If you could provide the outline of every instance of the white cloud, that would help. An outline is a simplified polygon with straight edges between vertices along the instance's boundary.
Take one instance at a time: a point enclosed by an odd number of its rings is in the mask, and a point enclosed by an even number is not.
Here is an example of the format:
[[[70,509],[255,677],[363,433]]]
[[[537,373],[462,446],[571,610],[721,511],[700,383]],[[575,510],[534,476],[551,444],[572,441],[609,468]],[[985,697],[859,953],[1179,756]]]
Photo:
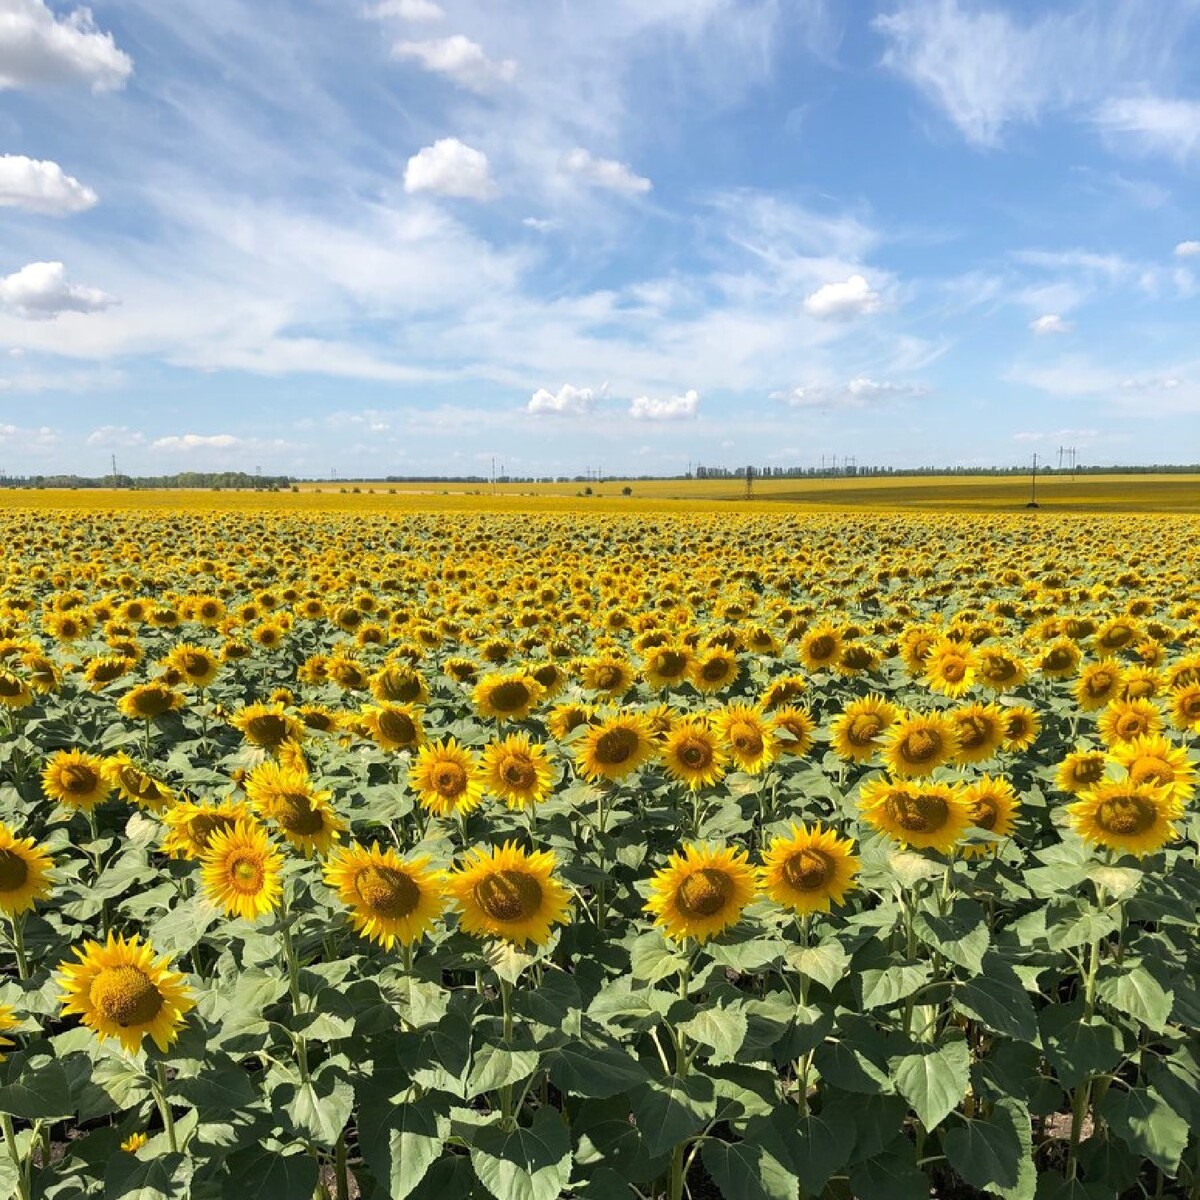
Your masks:
[[[516,77],[517,63],[512,59],[498,60],[489,59],[479,44],[459,33],[444,39],[400,42],[393,47],[392,54],[395,58],[417,61],[425,70],[446,76],[462,86],[475,91],[484,92],[497,83],[510,83]]]
[[[1200,101],[1187,100],[1149,95],[1107,100],[1098,111],[1094,119],[1102,131],[1127,139],[1139,152],[1150,154],[1162,154],[1181,161],[1191,158],[1200,148]]]
[[[784,392],[771,393],[771,399],[782,400],[792,407],[813,408],[860,408],[892,399],[916,397],[928,394],[928,390],[920,385],[878,381],[866,376],[856,376],[844,384],[816,383],[800,386]]]
[[[1024,442],[1038,442],[1047,441],[1062,444],[1067,442],[1076,443],[1089,440],[1100,436],[1100,431],[1096,429],[1081,429],[1066,428],[1047,432],[1024,431],[1013,434],[1013,440]]]
[[[109,447],[134,447],[143,445],[146,440],[145,434],[139,431],[130,429],[128,426],[106,425],[93,430],[86,438],[86,444],[90,446]]]
[[[132,59],[116,46],[112,34],[98,31],[89,8],[78,8],[60,18],[46,6],[44,0],[0,0],[0,90],[66,83],[86,83],[97,93],[122,88],[132,71]]]
[[[44,452],[56,448],[62,440],[60,431],[48,426],[26,428],[3,422],[0,426],[0,446],[32,453]]]
[[[366,15],[377,19],[398,18],[414,22],[437,21],[445,17],[444,10],[432,0],[380,0],[368,8]]]
[[[533,414],[582,415],[592,412],[597,394],[590,388],[577,388],[569,384],[564,384],[555,394],[544,388],[537,390],[527,403],[526,411]]]
[[[878,312],[881,306],[881,299],[878,293],[871,288],[864,276],[855,273],[845,281],[826,284],[805,298],[803,308],[810,315],[819,319],[845,319]]]
[[[522,219],[523,225],[538,232],[546,232],[558,227],[558,222],[553,219],[541,218],[530,216]]]
[[[41,161],[18,155],[2,155],[0,159],[0,207],[13,207],[49,215],[65,215],[89,209],[99,201],[96,192],[65,173],[57,163],[50,161]]]
[[[1066,321],[1059,314],[1044,314],[1031,321],[1029,327],[1034,334],[1041,335],[1063,334],[1069,331],[1072,327],[1071,323]]]
[[[699,395],[693,388],[680,396],[674,396],[664,399],[640,396],[633,399],[629,411],[629,416],[637,420],[646,420],[657,421],[691,419],[698,415]]]
[[[650,191],[653,185],[649,179],[638,175],[626,164],[615,160],[594,157],[585,149],[575,148],[563,156],[559,163],[560,173],[576,178],[590,185],[629,194],[642,194]]]
[[[151,444],[151,449],[178,452],[185,452],[208,449],[227,449],[241,445],[241,439],[231,434],[201,435],[188,433],[183,435],[172,435],[158,438]]]
[[[407,162],[404,180],[405,191],[411,193],[427,191],[449,196],[483,201],[492,197],[497,190],[490,177],[488,160],[485,154],[452,137],[437,140],[433,145],[423,148]]]
[[[0,280],[0,307],[8,308],[21,318],[42,320],[50,319],[67,312],[90,313],[99,311],[120,303],[118,299],[96,288],[73,284],[67,281],[63,264],[59,262],[38,262],[28,264],[20,270]]]
[[[1178,243],[1174,249],[1174,255],[1181,257],[1189,257],[1200,256],[1200,240],[1186,240]]]

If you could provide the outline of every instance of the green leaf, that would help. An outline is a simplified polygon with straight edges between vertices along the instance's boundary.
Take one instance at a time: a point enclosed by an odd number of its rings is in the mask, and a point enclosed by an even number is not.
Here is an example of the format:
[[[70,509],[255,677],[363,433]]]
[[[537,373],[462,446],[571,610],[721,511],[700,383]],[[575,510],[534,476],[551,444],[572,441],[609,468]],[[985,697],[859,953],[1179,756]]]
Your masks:
[[[225,1055],[214,1055],[197,1076],[177,1079],[172,1086],[170,1096],[173,1102],[188,1104],[207,1113],[222,1114],[243,1108],[254,1101],[257,1094],[249,1073]]]
[[[1109,1089],[1099,1106],[1100,1113],[1112,1129],[1132,1150],[1148,1159],[1171,1177],[1177,1172],[1180,1158],[1187,1144],[1190,1130],[1188,1122],[1153,1089],[1137,1089],[1126,1091],[1114,1087]]]
[[[524,1081],[538,1069],[540,1055],[534,1050],[513,1050],[501,1045],[485,1044],[476,1052],[467,1082],[465,1098],[470,1099],[478,1095]]]
[[[778,1160],[765,1147],[746,1141],[734,1145],[715,1140],[706,1140],[702,1145],[701,1158],[713,1181],[727,1200],[796,1200],[800,1181],[792,1169]]]
[[[439,1133],[435,1107],[428,1098],[411,1103],[395,1104],[382,1098],[371,1097],[359,1107],[359,1135],[362,1154],[373,1175],[384,1185],[386,1194],[392,1200],[404,1200],[418,1185],[442,1152],[443,1140]]]
[[[1073,1088],[1092,1075],[1108,1072],[1122,1057],[1122,1041],[1119,1030],[1097,1014],[1087,1021],[1083,1020],[1083,1001],[1076,1001],[1069,1004],[1053,1005],[1041,1012],[1040,1021],[1044,1052],[1064,1088]]]
[[[633,1100],[633,1111],[648,1152],[652,1156],[666,1153],[701,1129],[707,1121],[715,1115],[714,1089],[711,1080],[698,1074],[682,1078],[671,1076],[661,1080],[652,1080],[636,1093]]]
[[[969,1119],[947,1132],[943,1139],[943,1148],[950,1164],[964,1180],[983,1191],[996,1193],[1008,1200],[1032,1200],[1037,1186],[1037,1174],[1032,1157],[1032,1141],[1029,1115],[1024,1106],[1013,1101],[1003,1100],[995,1104],[988,1119]]]
[[[571,1173],[571,1150],[569,1133],[559,1114],[550,1107],[538,1108],[530,1127],[505,1131],[496,1126],[479,1129],[470,1150],[471,1162],[480,1181],[498,1200],[556,1200],[564,1192]]]
[[[856,1200],[930,1200],[930,1180],[911,1160],[891,1154],[873,1157],[854,1166],[850,1174],[850,1186]]]
[[[311,1140],[325,1146],[332,1147],[348,1123],[353,1109],[354,1096],[351,1084],[330,1070],[298,1085],[286,1084],[272,1092],[272,1102],[278,1109],[281,1100],[295,1130]]]
[[[1099,996],[1113,1008],[1158,1032],[1165,1030],[1174,1001],[1173,994],[1166,991],[1154,976],[1138,961],[1132,960],[1126,964],[1126,969],[1115,972],[1108,970],[1101,974],[1097,986]]]
[[[660,931],[653,930],[636,937],[630,949],[631,974],[634,979],[652,984],[677,974],[686,964],[686,957],[678,952],[672,944],[668,942]]]
[[[984,957],[989,947],[990,941],[985,912],[981,905],[972,900],[959,899],[945,915],[924,911],[917,912],[914,922],[914,931],[925,944],[935,949],[951,962],[973,973],[981,971]]]
[[[825,1042],[814,1052],[814,1063],[822,1078],[832,1084],[847,1091],[868,1094],[890,1091],[891,1085],[886,1071],[853,1042],[831,1038]]]
[[[802,975],[806,976],[831,991],[845,975],[849,964],[849,956],[844,946],[836,940],[829,940],[817,946],[807,948],[795,946],[789,948],[785,956],[787,964]]]
[[[921,1046],[915,1053],[890,1059],[890,1065],[897,1090],[907,1100],[927,1130],[932,1130],[956,1107],[966,1093],[969,1082],[970,1055],[965,1039],[958,1037],[939,1046]]]
[[[806,1196],[820,1196],[831,1176],[845,1165],[854,1147],[855,1131],[852,1123],[829,1118],[823,1114],[805,1114],[797,1116],[790,1107],[779,1107],[768,1117],[755,1118],[746,1123],[746,1141],[763,1146],[774,1159],[797,1176]]]
[[[227,1195],[236,1196],[238,1200],[312,1200],[318,1179],[318,1169],[315,1160],[308,1153],[301,1152],[283,1155],[259,1146],[232,1154],[226,1161],[229,1182],[225,1189]]]
[[[148,1159],[142,1159],[130,1154],[119,1152],[109,1158],[104,1171],[104,1200],[167,1200],[186,1197],[192,1165],[181,1153],[170,1153]]]
[[[891,1006],[913,994],[931,978],[931,966],[927,963],[893,965],[881,970],[863,970],[859,976],[862,1006],[866,1009]]]
[[[1035,1041],[1038,1031],[1037,1018],[1028,994],[1012,966],[994,951],[984,955],[980,972],[965,983],[956,986],[953,998],[953,1006],[994,1032],[1026,1042]]]
[[[4,1080],[0,1088],[0,1112],[28,1119],[59,1119],[73,1116],[75,1111],[67,1072],[61,1062],[41,1056],[12,1054],[0,1068],[0,1079]]]
[[[549,1075],[555,1086],[565,1093],[577,1096],[602,1099],[631,1091],[648,1080],[643,1066],[617,1046],[596,1046],[580,1041],[568,1043],[548,1055]]]
[[[739,1008],[728,1008],[715,1007],[702,1009],[693,1018],[681,1024],[681,1028],[689,1037],[713,1049],[712,1062],[717,1063],[732,1061],[745,1040],[748,1024],[746,1013]]]
[[[945,866],[913,851],[897,850],[888,855],[887,865],[891,872],[906,890],[913,888],[922,880],[941,877],[946,870]]]

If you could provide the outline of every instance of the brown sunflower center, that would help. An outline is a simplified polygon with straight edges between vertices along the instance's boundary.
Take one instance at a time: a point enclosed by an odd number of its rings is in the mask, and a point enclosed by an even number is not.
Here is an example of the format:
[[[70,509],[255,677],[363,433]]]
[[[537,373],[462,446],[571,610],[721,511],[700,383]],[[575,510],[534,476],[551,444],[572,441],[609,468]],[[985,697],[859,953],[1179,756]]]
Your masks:
[[[854,670],[865,670],[873,665],[873,655],[869,648],[859,645],[855,645],[848,648],[842,658],[843,665]]]
[[[811,891],[820,889],[834,873],[834,862],[829,856],[819,850],[810,847],[791,855],[784,864],[782,870],[783,876],[790,886],[799,891]]]
[[[100,784],[100,778],[97,772],[90,766],[84,763],[74,763],[63,768],[60,774],[60,784],[65,791],[73,795],[82,796],[90,795]]]
[[[729,731],[729,739],[736,752],[744,756],[756,756],[762,753],[764,746],[762,731],[756,726],[748,722],[738,722],[731,725]]]
[[[208,658],[204,654],[194,651],[184,653],[180,660],[181,667],[185,674],[192,678],[199,678],[204,676],[211,667]]]
[[[730,663],[723,658],[713,658],[704,663],[700,673],[705,682],[714,683],[720,682],[728,675]]]
[[[862,747],[869,746],[882,730],[884,724],[877,714],[864,714],[855,716],[849,724],[847,730],[847,738],[852,745]]]
[[[1122,740],[1131,740],[1148,732],[1149,723],[1144,714],[1135,711],[1121,714],[1115,723],[1114,727],[1117,734]]]
[[[238,853],[233,856],[229,862],[227,870],[230,885],[238,892],[249,895],[256,895],[261,891],[265,880],[265,874],[261,860],[258,856],[245,853]]]
[[[595,757],[601,763],[607,765],[620,765],[629,760],[637,751],[639,740],[635,731],[623,726],[605,731],[597,740],[595,747]]]
[[[713,748],[707,741],[698,737],[688,737],[679,744],[676,750],[677,759],[689,770],[705,770],[713,763]]]
[[[994,683],[1003,683],[1014,677],[1017,672],[1017,664],[1006,658],[998,657],[987,660],[983,672],[985,678]]]
[[[382,682],[380,691],[388,700],[404,703],[416,700],[421,695],[421,682],[418,676],[407,673],[391,673]]]
[[[966,750],[978,749],[988,744],[992,737],[994,731],[992,725],[984,718],[977,715],[967,715],[959,718],[957,722],[957,729],[960,745]]]
[[[965,661],[959,658],[947,658],[941,663],[939,668],[942,678],[946,681],[952,683],[961,682],[965,677],[967,668]]]
[[[1152,829],[1158,820],[1159,812],[1155,805],[1145,798],[1135,795],[1113,796],[1103,801],[1097,809],[1094,818],[1097,825],[1106,832],[1124,836],[1135,836]]]
[[[280,746],[290,735],[290,726],[284,717],[276,713],[267,713],[254,715],[247,723],[246,732],[251,739],[260,745],[271,747]]]
[[[528,919],[537,913],[542,903],[543,893],[541,885],[535,877],[523,871],[509,869],[492,872],[479,881],[473,889],[474,899],[481,909],[494,920],[501,922],[514,922]]]
[[[139,715],[146,718],[161,716],[172,708],[172,696],[168,689],[149,685],[140,689],[133,695],[132,706]]]
[[[1105,768],[1104,758],[1101,754],[1076,761],[1072,767],[1072,779],[1077,784],[1091,784],[1097,782],[1102,778]]]
[[[461,764],[455,761],[443,761],[435,764],[429,776],[434,791],[445,799],[454,799],[460,796],[466,791],[468,782],[467,772]]]
[[[981,796],[974,799],[972,813],[972,823],[979,828],[989,831],[994,829],[999,817],[999,808],[993,797]]]
[[[945,799],[938,795],[929,793],[916,794],[898,793],[890,796],[886,803],[887,814],[899,827],[910,833],[935,833],[946,824],[950,816],[950,809]]]
[[[1112,673],[1106,670],[1093,673],[1086,682],[1085,689],[1091,698],[1100,698],[1108,694],[1117,683],[1117,677]]]
[[[1190,723],[1200,719],[1200,692],[1183,696],[1179,703],[1179,711]]]
[[[157,1017],[163,1007],[163,998],[152,980],[140,969],[131,965],[102,968],[90,984],[89,997],[92,1004],[105,1019],[124,1028],[150,1023]]]
[[[1065,647],[1053,649],[1047,653],[1043,661],[1044,669],[1055,671],[1068,670],[1073,664],[1073,654]]]
[[[187,830],[190,839],[196,847],[202,851],[206,849],[214,832],[230,830],[235,824],[235,819],[225,814],[209,813],[201,813],[191,818],[188,822]]]
[[[388,918],[400,918],[410,915],[418,906],[421,894],[417,884],[404,872],[391,867],[373,865],[362,869],[354,877],[354,887],[364,906],[377,915]]]
[[[2,849],[0,853],[0,894],[15,891],[24,886],[29,876],[29,866],[24,857],[10,849]]]
[[[659,675],[670,678],[675,677],[683,673],[687,666],[687,659],[685,655],[673,650],[659,651],[654,660],[654,668]]]
[[[908,733],[900,743],[899,750],[901,757],[909,763],[923,764],[935,760],[942,753],[944,746],[943,737],[934,729],[917,729]]]
[[[110,682],[122,676],[127,668],[126,660],[119,658],[103,659],[94,663],[89,672],[92,679],[97,682]]]
[[[378,721],[379,730],[386,739],[401,744],[408,744],[414,741],[417,733],[415,724],[408,714],[402,712],[386,710],[380,714]]]
[[[7,697],[13,697],[21,695],[23,690],[22,680],[7,672],[4,672],[0,674],[0,696]]]
[[[1175,779],[1175,772],[1171,765],[1163,759],[1152,755],[1148,755],[1137,758],[1128,768],[1130,781],[1137,784],[1146,783],[1165,785],[1173,783]]]
[[[324,827],[324,816],[320,809],[314,806],[309,795],[302,793],[283,793],[279,796],[275,805],[273,815],[280,826],[289,832],[301,836],[312,836],[321,832]]]
[[[701,868],[691,873],[679,884],[675,899],[676,907],[684,916],[692,918],[713,916],[722,910],[732,897],[734,890],[733,881],[726,872],[712,868]]]
[[[595,685],[599,688],[605,690],[611,690],[620,686],[624,680],[624,675],[619,667],[609,664],[604,664],[597,668],[594,675]]]
[[[531,759],[524,755],[514,754],[509,754],[502,761],[499,768],[499,773],[505,784],[512,789],[523,790],[532,788],[537,783],[537,774],[536,769]]]
[[[808,656],[815,661],[823,661],[832,657],[836,649],[837,642],[831,635],[823,634],[812,639],[808,645]]]
[[[524,681],[518,679],[506,681],[492,688],[488,696],[490,706],[500,712],[515,712],[527,706],[530,700],[530,689]]]

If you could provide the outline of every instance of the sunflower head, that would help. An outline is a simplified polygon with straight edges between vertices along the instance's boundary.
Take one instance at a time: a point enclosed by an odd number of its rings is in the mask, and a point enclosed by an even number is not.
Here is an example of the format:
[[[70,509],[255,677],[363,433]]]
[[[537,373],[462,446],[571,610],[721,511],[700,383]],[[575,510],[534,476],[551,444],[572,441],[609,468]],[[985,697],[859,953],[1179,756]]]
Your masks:
[[[831,904],[843,904],[846,893],[853,888],[859,864],[852,840],[840,837],[834,830],[792,823],[789,837],[774,837],[764,853],[760,876],[763,892],[781,906],[801,914],[829,910]]]
[[[702,944],[736,923],[757,892],[757,878],[744,850],[731,848],[713,849],[703,844],[687,844],[681,853],[672,853],[666,867],[657,872],[650,882],[651,894],[645,906],[668,938],[679,941],[691,938]]]
[[[162,843],[163,852],[173,857],[199,861],[208,850],[210,840],[215,833],[232,829],[238,821],[250,817],[247,809],[241,804],[226,802],[215,805],[206,805],[184,800],[170,807],[162,816],[167,831]]]
[[[1011,836],[1020,808],[1020,801],[1009,780],[985,775],[966,787],[962,794],[964,800],[970,809],[970,824],[999,838]],[[969,857],[994,853],[997,842],[967,844],[962,849],[963,856]]]
[[[630,774],[654,755],[656,747],[644,716],[640,714],[619,714],[589,728],[576,745],[576,756],[579,769],[589,779],[619,780]]]
[[[202,861],[201,882],[205,895],[227,914],[250,921],[277,908],[283,895],[280,877],[283,859],[260,824],[254,821],[240,820],[231,828],[211,832]]]
[[[1165,789],[1172,799],[1184,804],[1191,799],[1196,790],[1196,769],[1184,748],[1173,743],[1161,734],[1136,738],[1131,741],[1118,743],[1112,750],[1112,758],[1126,769],[1129,782],[1136,784],[1146,783]]]
[[[543,697],[543,687],[531,676],[523,671],[509,674],[488,674],[475,685],[472,695],[472,702],[479,713],[486,718],[499,721],[524,720]]]
[[[156,681],[134,687],[117,701],[117,708],[122,714],[131,719],[150,721],[157,719],[183,706],[185,702],[183,697],[166,684]]]
[[[409,785],[415,791],[422,806],[441,817],[472,810],[481,803],[483,796],[483,781],[476,754],[451,738],[446,740],[427,744],[421,747],[409,772]]]
[[[930,774],[953,757],[958,749],[957,732],[953,721],[939,711],[924,714],[910,713],[899,719],[889,727],[885,736],[885,761],[893,774],[903,776],[922,776]]]
[[[247,742],[275,752],[284,742],[301,740],[305,732],[305,725],[300,719],[286,712],[283,703],[255,703],[243,707],[230,718],[230,723],[241,732]]]
[[[1136,783],[1129,781],[1102,781],[1066,807],[1072,828],[1087,842],[1113,850],[1130,853],[1140,857],[1157,850],[1177,835],[1172,822],[1181,815],[1182,805],[1164,789],[1149,783]]]
[[[103,761],[100,757],[77,749],[57,751],[51,758],[42,773],[43,790],[48,797],[69,808],[77,808],[89,811],[108,797],[113,787],[105,773]]]
[[[447,887],[460,912],[460,925],[465,932],[476,936],[498,938],[518,944],[545,945],[549,940],[552,928],[569,920],[569,891],[552,876],[556,857],[549,851],[526,852],[513,841],[498,848],[475,848],[468,852],[462,864],[448,876]]]
[[[324,867],[324,880],[347,910],[350,922],[362,936],[390,950],[398,942],[406,947],[421,939],[434,926],[446,905],[443,873],[430,867],[429,857],[421,856],[405,860],[391,850],[381,851],[376,843],[369,848],[357,845],[335,850]]]
[[[785,705],[777,708],[771,713],[771,724],[776,737],[777,748],[780,755],[799,757],[806,755],[812,748],[815,742],[816,722],[807,708],[796,705]],[[787,736],[778,737],[781,732]]]
[[[953,698],[961,697],[969,690],[974,682],[976,673],[975,654],[970,644],[945,638],[935,643],[930,649],[924,660],[924,678],[931,690]]]
[[[161,812],[171,806],[175,799],[173,790],[141,768],[126,752],[120,752],[104,760],[104,769],[109,781],[123,799],[151,812]]]
[[[551,790],[553,779],[553,768],[544,746],[532,742],[528,734],[520,733],[490,743],[482,753],[482,769],[487,791],[502,800],[512,809],[524,808],[544,800]]]
[[[35,902],[46,898],[52,890],[54,864],[49,854],[30,838],[17,838],[4,824],[0,822],[0,911],[11,917],[33,908]]]
[[[1109,758],[1103,751],[1073,751],[1057,766],[1055,778],[1056,784],[1059,789],[1072,795],[1077,795],[1092,788],[1104,778]]]
[[[415,748],[425,742],[426,737],[419,709],[410,704],[400,705],[383,702],[365,708],[362,712],[362,722],[374,742],[382,749],[390,751]]]
[[[1003,709],[994,704],[974,703],[952,710],[950,716],[955,728],[957,743],[956,760],[961,763],[976,763],[991,758],[1002,744],[1005,730]]]
[[[668,776],[683,782],[692,790],[715,784],[724,774],[728,759],[717,735],[708,722],[695,718],[678,721],[666,737],[661,749],[662,761]]]
[[[923,781],[894,781],[883,779],[873,781],[862,788],[859,803],[864,821],[901,843],[919,849],[931,849],[948,854],[972,822],[972,811],[965,800],[962,787]]]
[[[715,724],[732,759],[739,769],[748,774],[759,774],[778,756],[778,745],[771,721],[758,710],[747,705],[736,704],[725,707],[716,714]]]
[[[830,729],[835,752],[840,758],[861,762],[870,761],[882,745],[882,736],[897,719],[896,707],[879,695],[870,695],[849,702],[838,716],[833,719]]]

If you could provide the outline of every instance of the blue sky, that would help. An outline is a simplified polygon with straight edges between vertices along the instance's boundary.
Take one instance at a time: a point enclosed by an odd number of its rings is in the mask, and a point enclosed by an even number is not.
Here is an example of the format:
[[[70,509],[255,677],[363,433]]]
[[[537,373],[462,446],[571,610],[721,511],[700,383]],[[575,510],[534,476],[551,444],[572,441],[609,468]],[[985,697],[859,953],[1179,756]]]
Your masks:
[[[97,0],[0,0],[0,469],[105,472],[112,452],[130,473],[233,467],[307,475],[486,473],[493,455],[512,473],[676,473],[695,463],[811,466],[832,455],[897,466],[1018,463],[1074,445],[1083,463],[1200,460],[1200,0],[975,3],[971,0],[558,0]]]

